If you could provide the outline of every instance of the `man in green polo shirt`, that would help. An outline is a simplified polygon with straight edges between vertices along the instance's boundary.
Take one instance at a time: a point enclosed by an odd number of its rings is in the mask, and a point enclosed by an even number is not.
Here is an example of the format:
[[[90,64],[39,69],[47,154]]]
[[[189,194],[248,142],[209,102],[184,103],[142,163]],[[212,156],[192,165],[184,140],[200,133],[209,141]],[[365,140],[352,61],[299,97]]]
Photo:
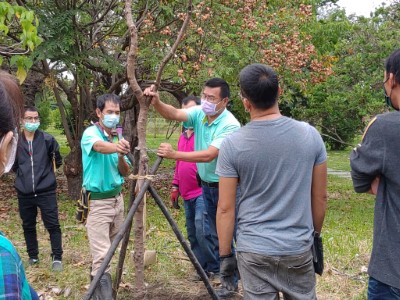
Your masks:
[[[117,134],[115,128],[119,122],[120,110],[120,100],[118,96],[111,94],[105,94],[97,98],[97,104],[96,113],[99,121],[85,130],[81,139],[83,171],[83,189],[87,192],[89,199],[89,212],[86,225],[92,259],[92,263],[91,276],[94,277],[103,261],[112,242],[119,230],[124,218],[124,204],[121,191],[124,180],[123,176],[129,175],[129,165],[125,156],[130,150],[130,146],[128,142],[122,138],[120,139]],[[112,287],[111,282],[110,267],[108,266],[95,291],[94,299],[112,299]]]
[[[157,111],[166,119],[184,122],[185,128],[193,128],[195,133],[195,151],[189,152],[175,151],[170,144],[162,143],[157,152],[158,155],[167,158],[192,162],[196,162],[201,182],[206,209],[204,221],[207,234],[204,239],[208,244],[210,256],[205,257],[207,266],[206,272],[215,274],[219,273],[220,260],[219,257],[219,245],[216,230],[216,213],[218,204],[219,184],[219,176],[215,174],[216,164],[220,146],[224,138],[241,127],[235,116],[225,108],[229,101],[230,91],[228,83],[224,80],[220,78],[212,78],[205,83],[201,97],[201,106],[197,106],[186,109],[178,109],[160,101],[158,93],[153,92],[153,86],[146,89],[143,94],[152,97],[152,104]],[[222,291],[218,292],[220,296],[225,296],[224,289],[223,274],[221,274]]]

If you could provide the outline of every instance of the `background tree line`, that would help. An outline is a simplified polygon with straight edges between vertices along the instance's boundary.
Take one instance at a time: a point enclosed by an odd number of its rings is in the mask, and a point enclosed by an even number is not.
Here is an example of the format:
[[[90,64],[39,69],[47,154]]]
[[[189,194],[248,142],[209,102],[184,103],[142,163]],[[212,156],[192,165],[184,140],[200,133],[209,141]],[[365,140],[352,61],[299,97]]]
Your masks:
[[[164,97],[177,103],[188,94],[199,94],[206,79],[216,76],[226,79],[232,87],[232,110],[244,125],[248,119],[238,97],[238,71],[249,63],[260,62],[271,65],[279,74],[284,92],[279,102],[284,115],[310,122],[320,130],[328,147],[332,149],[343,149],[351,144],[372,116],[385,110],[382,87],[384,58],[399,46],[398,37],[400,6],[399,1],[378,9],[369,17],[348,16],[331,1],[321,0],[284,0],[261,1],[207,0],[194,2],[193,15],[188,28],[172,60],[164,70],[160,87]],[[64,162],[64,172],[67,177],[71,196],[76,197],[81,185],[81,154],[79,145],[83,130],[94,119],[95,97],[104,93],[118,93],[123,100],[124,122],[124,136],[129,138],[133,148],[137,143],[136,124],[140,105],[128,85],[126,70],[127,55],[130,37],[124,16],[124,1],[112,0],[48,0],[44,1],[16,0],[0,3],[0,36],[2,68],[10,70],[22,80],[27,103],[36,104],[44,116],[52,104],[59,110],[59,118],[71,150]],[[152,83],[163,58],[170,49],[186,14],[186,1],[179,0],[159,1],[138,1],[133,2],[132,12],[138,31],[136,77],[142,89]]]

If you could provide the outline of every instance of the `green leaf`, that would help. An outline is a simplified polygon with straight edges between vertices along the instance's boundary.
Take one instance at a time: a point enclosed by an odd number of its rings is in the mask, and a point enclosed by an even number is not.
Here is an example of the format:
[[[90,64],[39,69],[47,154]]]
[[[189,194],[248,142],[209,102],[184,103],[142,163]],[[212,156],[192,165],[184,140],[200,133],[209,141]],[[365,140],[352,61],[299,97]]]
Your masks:
[[[16,73],[17,78],[20,80],[21,84],[25,79],[27,75],[27,69],[28,71],[31,67],[33,63],[31,59],[23,55],[15,55],[11,57],[10,64],[12,65],[16,65],[17,67],[17,75]]]
[[[16,74],[17,79],[18,79],[21,84],[23,83],[27,76],[27,71],[22,67],[18,67]]]

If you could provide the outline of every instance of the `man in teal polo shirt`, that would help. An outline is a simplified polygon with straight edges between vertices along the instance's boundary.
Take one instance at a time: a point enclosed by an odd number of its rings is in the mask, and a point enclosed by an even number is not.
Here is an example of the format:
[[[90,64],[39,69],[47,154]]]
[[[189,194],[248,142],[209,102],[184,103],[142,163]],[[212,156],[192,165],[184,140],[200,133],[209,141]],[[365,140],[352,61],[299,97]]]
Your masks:
[[[89,200],[89,212],[86,224],[92,258],[92,263],[91,276],[94,277],[103,261],[112,242],[119,230],[124,218],[124,204],[121,191],[124,180],[123,176],[129,175],[129,165],[125,156],[130,150],[130,146],[127,141],[118,137],[115,130],[116,126],[119,122],[120,110],[120,100],[118,96],[111,94],[105,94],[97,98],[97,106],[96,111],[99,121],[85,130],[83,134],[81,142],[83,169],[83,189],[88,194]],[[108,266],[95,291],[94,299],[112,299],[112,287],[111,282],[110,267]]]
[[[212,78],[205,83],[201,97],[201,106],[197,106],[186,109],[178,109],[161,101],[158,93],[153,92],[153,86],[146,89],[143,94],[153,97],[152,102],[155,109],[166,119],[184,122],[184,127],[189,128],[193,127],[195,134],[195,151],[191,152],[187,152],[175,151],[170,144],[162,143],[157,151],[157,155],[167,158],[192,162],[196,162],[201,182],[206,209],[205,227],[210,229],[204,231],[208,234],[205,238],[212,254],[207,257],[207,268],[205,271],[209,273],[219,273],[219,247],[216,229],[216,212],[218,204],[218,195],[219,191],[218,187],[219,177],[215,173],[217,158],[221,144],[224,138],[233,132],[240,128],[240,124],[234,116],[226,108],[229,101],[230,91],[229,86],[225,80],[218,78]]]

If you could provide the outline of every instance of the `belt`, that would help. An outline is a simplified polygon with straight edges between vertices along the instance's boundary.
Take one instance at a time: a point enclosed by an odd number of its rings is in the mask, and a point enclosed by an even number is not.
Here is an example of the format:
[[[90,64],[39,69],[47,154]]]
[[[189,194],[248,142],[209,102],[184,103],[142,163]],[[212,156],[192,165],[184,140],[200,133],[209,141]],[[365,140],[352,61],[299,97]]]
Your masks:
[[[90,194],[90,200],[95,200],[106,199],[114,197],[120,193],[122,189],[122,186],[118,186],[112,190],[104,192],[92,192],[88,191]]]
[[[203,186],[205,186],[213,188],[218,188],[219,186],[219,182],[208,182],[201,180],[202,187]]]

